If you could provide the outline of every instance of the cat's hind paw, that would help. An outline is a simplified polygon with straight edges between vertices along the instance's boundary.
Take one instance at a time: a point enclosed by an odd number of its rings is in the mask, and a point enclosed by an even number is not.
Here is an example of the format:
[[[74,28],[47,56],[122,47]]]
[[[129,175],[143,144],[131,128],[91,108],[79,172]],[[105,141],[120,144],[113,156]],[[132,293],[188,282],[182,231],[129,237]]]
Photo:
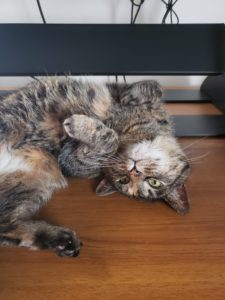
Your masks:
[[[82,245],[83,244],[79,241],[81,240],[76,239],[73,233],[74,232],[68,232],[64,231],[66,232],[62,232],[57,241],[56,252],[60,257],[64,257],[66,256],[70,257],[74,257],[78,256],[80,252],[80,248]]]
[[[45,231],[40,231],[36,233],[35,241],[35,245],[40,249],[47,249],[55,251],[56,254],[61,257],[75,257],[79,255],[82,244],[78,238],[77,240],[75,233],[68,229],[64,229],[62,228],[58,230],[56,234],[55,230],[51,232]]]
[[[160,85],[157,81],[151,80],[147,81],[143,81],[132,84],[122,95],[121,100],[121,104],[124,105],[136,106],[145,104],[153,106],[154,104],[159,103],[162,96],[162,89]]]

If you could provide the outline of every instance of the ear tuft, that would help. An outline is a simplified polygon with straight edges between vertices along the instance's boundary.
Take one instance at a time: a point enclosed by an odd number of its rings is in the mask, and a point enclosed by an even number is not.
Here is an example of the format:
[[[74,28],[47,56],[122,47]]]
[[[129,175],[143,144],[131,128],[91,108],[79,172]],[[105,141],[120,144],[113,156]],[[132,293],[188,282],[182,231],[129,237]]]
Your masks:
[[[96,194],[99,196],[104,196],[109,195],[115,192],[116,192],[116,190],[114,186],[105,178],[99,183],[99,184],[96,189]]]

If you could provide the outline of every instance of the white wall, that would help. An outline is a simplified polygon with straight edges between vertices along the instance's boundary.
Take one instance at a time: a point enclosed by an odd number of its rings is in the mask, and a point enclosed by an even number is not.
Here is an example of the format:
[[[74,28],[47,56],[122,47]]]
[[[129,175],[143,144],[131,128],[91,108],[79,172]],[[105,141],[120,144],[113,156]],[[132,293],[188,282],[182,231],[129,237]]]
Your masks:
[[[130,0],[40,0],[47,23],[130,23]],[[180,18],[180,23],[225,23],[225,0],[178,0],[175,6],[175,10]],[[0,0],[0,23],[40,23],[42,22],[37,5],[36,0]],[[159,0],[145,0],[139,15],[137,19],[136,23],[161,23],[165,10],[164,4]],[[199,86],[204,78],[203,76],[149,76],[146,78],[154,78],[159,80],[165,86]],[[12,78],[0,77],[0,86],[17,86],[25,84],[30,78]],[[100,77],[95,80],[114,80],[114,77]],[[127,77],[128,81],[132,81],[147,77]],[[140,1],[136,0],[136,4]]]

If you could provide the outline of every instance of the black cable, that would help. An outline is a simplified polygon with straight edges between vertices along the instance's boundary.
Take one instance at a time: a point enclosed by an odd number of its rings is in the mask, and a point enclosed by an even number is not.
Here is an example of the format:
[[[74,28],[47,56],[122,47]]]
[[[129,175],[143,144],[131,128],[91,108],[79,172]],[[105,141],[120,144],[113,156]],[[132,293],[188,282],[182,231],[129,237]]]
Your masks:
[[[130,0],[131,4],[131,9],[130,24],[135,24],[137,18],[141,8],[145,0],[139,0],[139,3],[136,3],[135,0]],[[124,74],[123,77],[124,83],[126,83],[126,77]],[[118,76],[115,76],[116,82],[117,84],[118,82]],[[134,10],[135,6],[137,8],[135,13],[134,15]]]
[[[139,3],[136,3],[135,0],[130,0],[131,2],[131,18],[130,22],[131,24],[135,24],[137,17],[143,4],[145,0],[140,0]],[[134,14],[134,7],[138,7],[137,8],[135,15]]]
[[[39,0],[36,0],[39,11],[44,25],[45,23],[46,25],[46,22],[42,9],[41,5]],[[38,78],[34,76],[30,76],[31,78],[37,81],[39,81],[39,79]]]
[[[46,24],[46,22],[42,9],[41,5],[39,0],[36,0],[39,10],[43,23]]]
[[[174,6],[177,2],[179,0],[168,0],[168,2],[164,1],[166,0],[160,0],[165,4],[166,8],[166,11],[164,15],[162,20],[162,24],[166,24],[166,20],[169,15],[170,15],[170,23],[173,24],[173,16],[175,16],[177,24],[179,24],[179,18],[177,14],[174,10]]]
[[[41,5],[40,1],[39,0],[35,0],[37,1],[37,3],[41,17],[44,25],[45,23],[46,25],[46,22],[43,11]],[[40,81],[37,77],[33,76],[30,77],[37,81]]]

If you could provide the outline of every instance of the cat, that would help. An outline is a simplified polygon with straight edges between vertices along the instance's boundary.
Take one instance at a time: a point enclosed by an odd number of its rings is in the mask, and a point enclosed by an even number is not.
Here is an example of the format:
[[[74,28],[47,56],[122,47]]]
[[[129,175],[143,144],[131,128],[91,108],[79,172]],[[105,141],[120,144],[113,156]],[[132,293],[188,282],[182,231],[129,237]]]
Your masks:
[[[128,196],[149,200],[162,199],[179,213],[184,214],[190,209],[184,182],[190,172],[190,166],[188,160],[173,135],[171,122],[161,100],[162,90],[159,84],[154,81],[144,81],[131,84],[98,84],[91,82],[74,80],[67,77],[61,78],[53,77],[36,81],[5,97],[0,103],[0,245],[11,245],[33,249],[49,249],[55,252],[60,256],[76,256],[80,253],[81,243],[74,232],[66,228],[49,224],[44,221],[31,220],[32,216],[49,200],[53,192],[67,185],[65,176],[94,177],[104,175],[96,190],[97,195],[103,196],[118,191]]]

